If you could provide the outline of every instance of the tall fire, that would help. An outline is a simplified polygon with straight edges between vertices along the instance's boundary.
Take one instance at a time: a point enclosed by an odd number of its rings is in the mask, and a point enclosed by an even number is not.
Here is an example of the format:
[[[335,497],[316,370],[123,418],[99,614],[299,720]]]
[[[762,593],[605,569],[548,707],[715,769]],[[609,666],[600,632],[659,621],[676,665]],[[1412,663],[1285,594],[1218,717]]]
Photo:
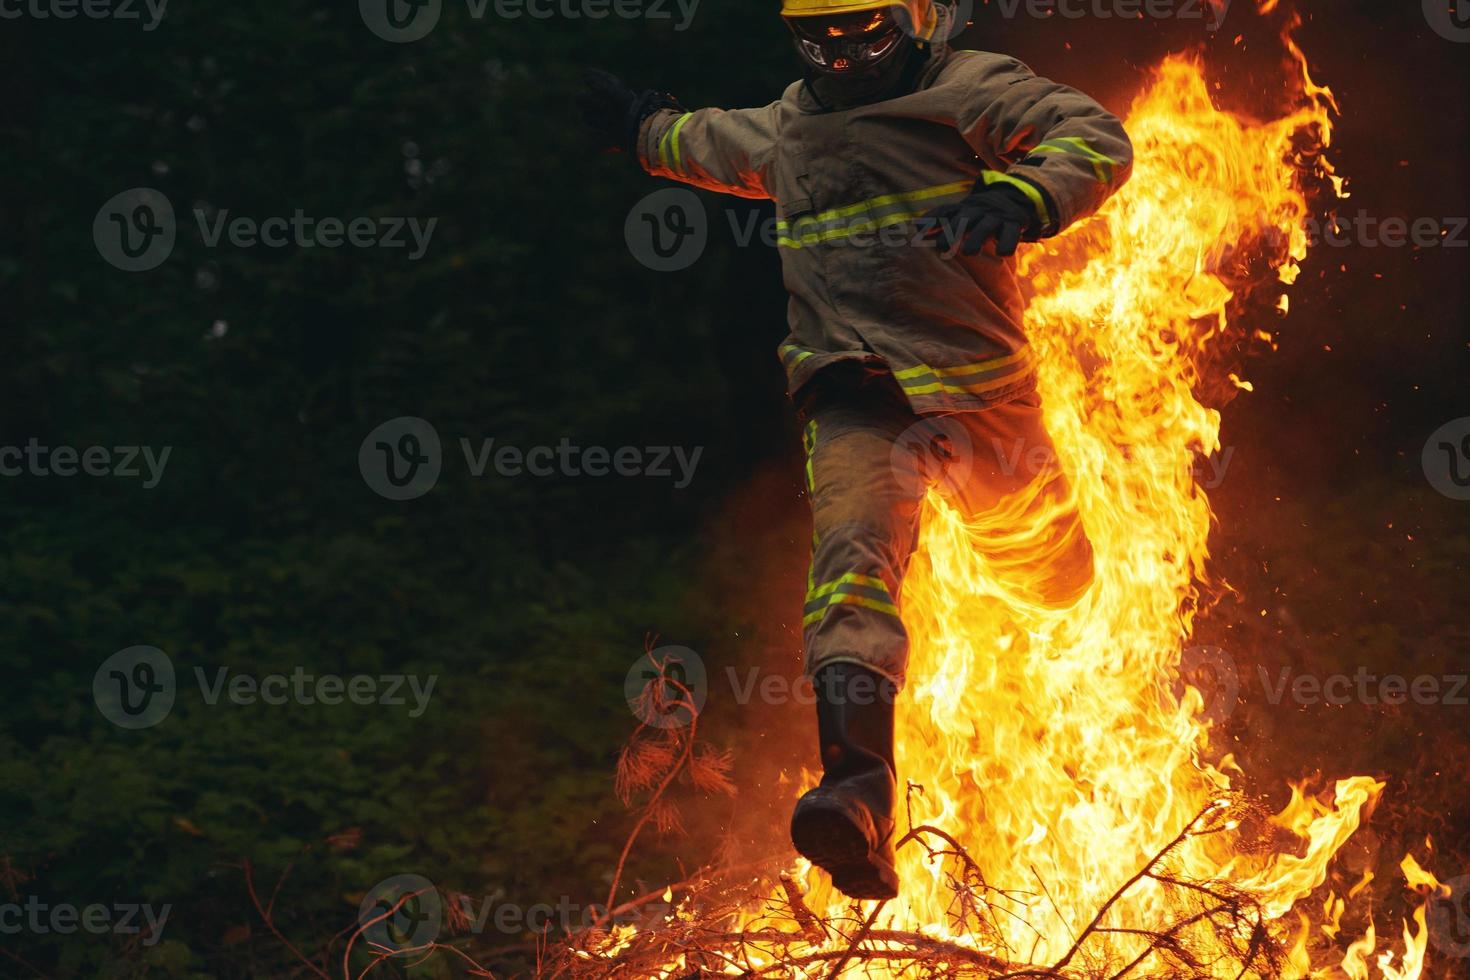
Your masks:
[[[904,589],[902,611],[913,641],[910,678],[898,716],[898,767],[909,787],[899,826],[902,895],[878,910],[855,908],[803,862],[764,904],[738,918],[739,955],[677,955],[654,975],[873,976],[1121,976],[1419,978],[1429,936],[1422,905],[1387,947],[1369,925],[1350,946],[1336,943],[1344,908],[1369,897],[1360,886],[1341,896],[1324,888],[1330,864],[1384,787],[1365,775],[1342,779],[1321,795],[1294,786],[1286,809],[1264,817],[1240,799],[1241,770],[1212,730],[1201,689],[1176,686],[1196,615],[1215,587],[1208,566],[1212,510],[1196,473],[1221,444],[1221,412],[1202,403],[1201,391],[1225,383],[1250,388],[1210,355],[1249,336],[1269,340],[1308,251],[1309,185],[1344,191],[1325,156],[1337,107],[1329,90],[1314,83],[1304,54],[1292,39],[1294,17],[1282,35],[1293,78],[1283,115],[1261,122],[1215,107],[1200,59],[1176,54],[1159,65],[1126,116],[1137,155],[1133,179],[1097,216],[1023,255],[1020,275],[1031,291],[1027,318],[1059,460],[1036,460],[1025,446],[972,447],[1008,456],[1014,465],[1063,466],[1097,553],[1098,580],[1078,606],[1060,613],[1035,604],[1014,567],[1001,576],[971,544],[972,530],[935,494],[925,504],[920,547]],[[1276,296],[1241,303],[1241,263],[1272,270]],[[1438,883],[1406,855],[1404,883],[1427,895]],[[916,949],[916,936],[948,951],[917,966],[894,951]],[[609,966],[631,938],[625,933],[585,958]],[[1021,535],[1017,514],[996,514],[993,521]],[[773,940],[781,922],[801,924],[804,932]],[[819,935],[811,917],[842,927]],[[677,917],[700,916],[686,903]]]
[[[1300,63],[1300,105],[1282,118],[1258,124],[1214,108],[1198,61],[1172,56],[1128,114],[1127,127],[1138,149],[1135,177],[1102,214],[1053,246],[1026,254],[1022,277],[1034,287],[1027,323],[1039,353],[1048,422],[1097,551],[1099,580],[1080,608],[1058,615],[1027,602],[1023,589],[1001,584],[969,544],[967,529],[941,501],[931,499],[917,565],[904,596],[905,618],[915,639],[912,692],[901,708],[899,769],[924,790],[915,807],[929,825],[965,829],[965,845],[993,889],[1028,896],[1024,911],[987,920],[1003,948],[1031,963],[1053,963],[1071,948],[1076,931],[1132,876],[1186,827],[1194,829],[1169,855],[1172,878],[1229,883],[1259,904],[1262,921],[1279,936],[1296,931],[1286,975],[1306,976],[1328,964],[1313,963],[1294,907],[1325,881],[1327,865],[1383,786],[1367,777],[1343,779],[1326,805],[1299,793],[1274,821],[1301,844],[1291,851],[1244,848],[1231,813],[1232,759],[1209,762],[1210,733],[1197,689],[1177,699],[1172,691],[1207,571],[1210,503],[1195,479],[1198,460],[1220,448],[1220,413],[1198,401],[1202,353],[1260,325],[1230,322],[1231,287],[1219,273],[1228,250],[1248,242],[1285,242],[1278,271],[1281,284],[1293,284],[1306,250],[1303,169],[1328,166],[1316,152],[1330,141],[1332,100]],[[1150,939],[1125,930],[1162,931],[1199,910],[1152,877],[1125,891],[1108,911],[1109,933],[1081,947],[1096,962],[1128,963],[1149,948]],[[952,862],[930,860],[922,848],[901,852],[907,913],[923,922],[953,921]],[[1244,965],[1237,953],[1214,949],[1213,925],[1202,920],[1179,930],[1181,944],[1205,951],[1200,976],[1237,976]],[[1385,951],[1375,963],[1382,977],[1418,977],[1427,939],[1422,913],[1400,952]],[[1350,977],[1369,975],[1361,949],[1339,964]]]

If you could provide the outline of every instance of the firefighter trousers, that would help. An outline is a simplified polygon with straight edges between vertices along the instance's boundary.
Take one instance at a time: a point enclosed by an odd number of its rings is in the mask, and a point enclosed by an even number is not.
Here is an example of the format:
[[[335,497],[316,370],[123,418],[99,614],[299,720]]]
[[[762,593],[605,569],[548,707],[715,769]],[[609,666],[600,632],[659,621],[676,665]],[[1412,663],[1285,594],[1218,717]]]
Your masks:
[[[903,686],[909,642],[899,611],[902,581],[917,542],[920,505],[929,487],[937,488],[966,521],[968,537],[992,572],[1025,599],[1046,607],[1063,607],[1079,599],[1093,578],[1093,553],[1042,422],[1039,399],[1033,391],[982,411],[916,416],[892,375],[850,362],[825,368],[804,388],[799,401],[806,455],[806,477],[813,518],[813,554],[802,619],[807,676],[829,663],[848,662],[866,667]]]

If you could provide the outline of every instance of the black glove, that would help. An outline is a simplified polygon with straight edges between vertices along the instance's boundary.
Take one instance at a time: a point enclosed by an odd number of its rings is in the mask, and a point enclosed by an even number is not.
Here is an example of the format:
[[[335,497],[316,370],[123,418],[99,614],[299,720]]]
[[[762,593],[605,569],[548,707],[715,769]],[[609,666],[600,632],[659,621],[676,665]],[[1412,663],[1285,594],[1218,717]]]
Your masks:
[[[926,237],[937,238],[940,247],[947,252],[953,251],[956,242],[963,242],[959,250],[966,255],[974,255],[980,252],[988,241],[994,239],[996,256],[1007,257],[1014,254],[1020,241],[1035,241],[1041,237],[1043,230],[1042,223],[1031,200],[1019,189],[1003,182],[989,185],[978,184],[969,196],[959,203],[943,206],[926,215],[925,220],[933,225],[925,231]]]
[[[588,69],[583,76],[584,87],[577,102],[584,119],[602,148],[633,153],[642,122],[649,115],[662,108],[682,108],[672,96],[649,89],[639,93],[632,90],[615,75],[598,69]]]

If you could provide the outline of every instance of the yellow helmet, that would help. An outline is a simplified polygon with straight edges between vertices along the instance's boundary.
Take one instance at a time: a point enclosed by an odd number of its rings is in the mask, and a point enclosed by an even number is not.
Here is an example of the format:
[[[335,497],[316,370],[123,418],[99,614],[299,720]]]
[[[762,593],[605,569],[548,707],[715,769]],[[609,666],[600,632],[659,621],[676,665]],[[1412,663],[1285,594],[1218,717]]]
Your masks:
[[[933,0],[782,0],[781,15],[786,18],[829,17],[883,10],[892,7],[902,8],[906,15],[901,21],[905,30],[917,41],[926,42],[932,40],[937,30],[939,17]]]

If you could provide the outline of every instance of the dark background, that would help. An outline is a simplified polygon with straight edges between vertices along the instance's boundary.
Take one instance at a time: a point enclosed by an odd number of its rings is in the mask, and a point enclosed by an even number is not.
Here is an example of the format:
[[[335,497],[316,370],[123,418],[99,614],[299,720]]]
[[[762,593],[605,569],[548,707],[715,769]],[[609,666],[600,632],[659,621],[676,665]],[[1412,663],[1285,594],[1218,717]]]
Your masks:
[[[263,892],[290,866],[276,905],[285,934],[311,952],[352,922],[362,894],[387,875],[413,871],[460,891],[523,903],[600,900],[630,821],[612,794],[613,759],[633,724],[622,680],[650,635],[699,650],[713,669],[756,663],[795,675],[807,532],[797,438],[774,349],[785,328],[776,254],[734,245],[722,215],[770,207],[705,197],[716,223],[709,250],[685,272],[653,273],[628,254],[622,224],[634,202],[657,186],[620,157],[592,153],[570,103],[580,69],[594,64],[673,91],[689,106],[765,104],[798,72],[774,5],[708,1],[683,33],[669,21],[473,19],[453,0],[427,39],[395,46],[372,35],[352,2],[176,3],[153,32],[132,21],[0,20],[0,445],[173,447],[159,487],[116,477],[3,477],[0,529],[0,901],[172,904],[161,943],[109,936],[3,935],[0,975],[280,976],[291,961],[251,908],[240,863],[249,859]],[[1217,567],[1236,587],[1199,627],[1250,667],[1417,672],[1466,668],[1467,508],[1428,487],[1418,461],[1429,432],[1470,410],[1469,250],[1353,247],[1315,249],[1278,330],[1281,350],[1247,367],[1256,390],[1226,408],[1224,441],[1236,454],[1218,492]],[[1337,210],[1412,218],[1465,216],[1470,49],[1433,34],[1415,3],[1306,4],[1299,40],[1344,109],[1331,155],[1354,195]],[[1279,794],[1288,775],[1374,773],[1391,784],[1358,865],[1384,840],[1381,873],[1433,832],[1441,878],[1466,868],[1465,707],[1287,708],[1264,704],[1250,669],[1232,730],[1263,791]],[[1280,18],[1262,22],[1238,0],[1217,37],[1203,40],[1200,22],[1012,19],[984,5],[959,45],[1011,52],[1040,72],[1088,90],[1120,114],[1166,51],[1204,48],[1222,105],[1267,114],[1281,93],[1267,84]],[[157,728],[124,732],[101,717],[90,696],[93,671],[112,652],[141,643],[165,650],[178,670],[438,674],[432,708],[417,720],[392,707],[209,706],[188,689]],[[712,699],[705,734],[737,750],[738,802],[689,800],[690,834],[641,847],[625,895],[701,864],[727,825],[769,844],[785,830],[772,774],[811,759],[802,708],[744,712]],[[250,217],[408,215],[439,220],[422,261],[389,249],[206,248],[189,213],[198,204]],[[692,485],[648,478],[471,478],[458,438],[521,445],[704,447]],[[445,474],[424,498],[397,504],[374,494],[358,471],[358,446],[375,425],[404,414],[430,419],[445,442]],[[91,237],[94,214],[107,198],[138,185],[165,193],[181,219],[177,247],[157,270],[129,274],[104,263]],[[471,942],[479,949],[528,937],[491,934]]]

